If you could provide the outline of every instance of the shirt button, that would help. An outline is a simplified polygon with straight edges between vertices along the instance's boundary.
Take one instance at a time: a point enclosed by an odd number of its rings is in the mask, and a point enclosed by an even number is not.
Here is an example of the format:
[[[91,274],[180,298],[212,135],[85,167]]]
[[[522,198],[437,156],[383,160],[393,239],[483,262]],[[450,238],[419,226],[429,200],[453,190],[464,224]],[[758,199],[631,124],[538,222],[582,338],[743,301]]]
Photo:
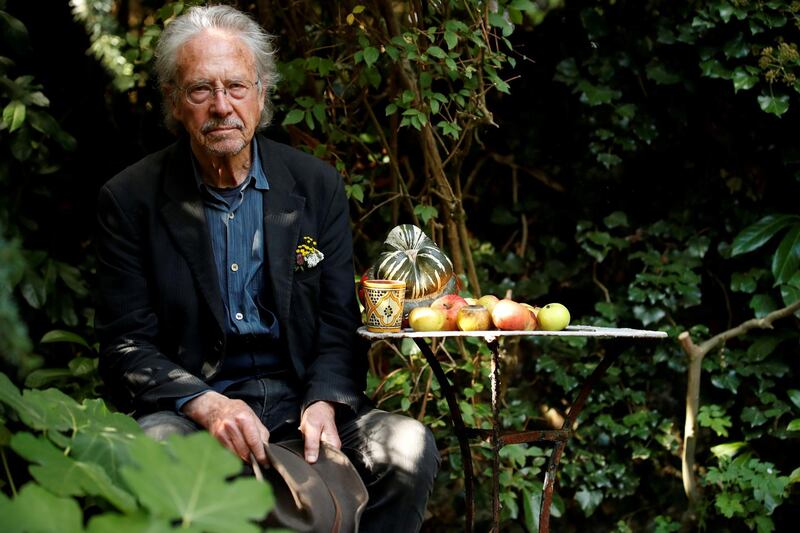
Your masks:
[[[239,313],[236,313],[235,316],[236,320],[242,320],[244,316],[243,315],[240,311]]]
[[[239,268],[239,265],[236,263],[231,264],[231,267],[230,267],[233,272],[237,272]]]
[[[233,212],[229,212],[231,213],[228,213],[228,218],[232,220],[233,219],[235,218],[235,214]]]

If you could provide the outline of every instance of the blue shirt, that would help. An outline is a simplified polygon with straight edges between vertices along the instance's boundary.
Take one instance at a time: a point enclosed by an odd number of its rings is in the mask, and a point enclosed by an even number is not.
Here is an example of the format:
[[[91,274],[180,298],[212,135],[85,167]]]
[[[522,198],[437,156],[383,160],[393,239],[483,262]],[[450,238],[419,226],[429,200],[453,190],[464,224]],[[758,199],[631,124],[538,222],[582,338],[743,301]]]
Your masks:
[[[256,138],[252,142],[252,163],[248,176],[239,187],[228,189],[221,189],[210,186],[203,182],[196,160],[192,157],[197,185],[203,199],[205,216],[208,227],[217,275],[226,315],[225,332],[228,337],[235,335],[258,335],[277,340],[280,334],[278,322],[274,314],[263,304],[261,297],[266,287],[264,254],[265,250],[263,194],[270,188],[261,163]],[[231,385],[259,374],[263,371],[279,367],[281,362],[280,354],[275,351],[257,351],[231,354],[224,360],[217,379],[211,381],[209,390],[223,391]],[[180,411],[181,406],[201,393],[178,399],[175,408]]]

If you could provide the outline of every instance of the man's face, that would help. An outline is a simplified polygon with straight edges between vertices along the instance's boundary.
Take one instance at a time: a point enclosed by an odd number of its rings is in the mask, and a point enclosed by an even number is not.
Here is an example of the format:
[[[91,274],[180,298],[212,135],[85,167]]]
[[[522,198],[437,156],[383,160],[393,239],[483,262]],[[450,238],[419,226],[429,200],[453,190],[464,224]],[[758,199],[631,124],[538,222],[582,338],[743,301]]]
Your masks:
[[[190,135],[193,149],[217,157],[236,155],[249,145],[259,121],[264,102],[258,86],[252,86],[245,98],[238,100],[226,95],[222,90],[216,91],[204,103],[196,104],[188,102],[183,88],[199,83],[206,83],[221,90],[231,80],[255,82],[257,77],[253,54],[239,38],[219,31],[207,30],[193,38],[180,48],[177,57],[177,82],[179,87],[172,111],[174,118],[181,123]]]

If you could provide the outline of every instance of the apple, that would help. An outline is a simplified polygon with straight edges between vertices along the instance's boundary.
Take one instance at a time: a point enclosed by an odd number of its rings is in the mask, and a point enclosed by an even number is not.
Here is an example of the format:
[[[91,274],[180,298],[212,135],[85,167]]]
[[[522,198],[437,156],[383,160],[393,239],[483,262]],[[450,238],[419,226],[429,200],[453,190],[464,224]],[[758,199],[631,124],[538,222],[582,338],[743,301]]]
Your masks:
[[[411,328],[416,331],[441,331],[445,323],[446,317],[444,310],[425,306],[412,309],[409,314],[408,318],[408,322]]]
[[[534,314],[534,316],[538,318],[538,313],[541,308],[542,307],[532,305],[525,303],[520,304],[525,307]]]
[[[468,305],[464,298],[456,294],[449,294],[440,297],[434,301],[431,305],[432,308],[442,310],[446,316],[445,323],[442,329],[445,330],[457,330],[457,316],[460,308]]]
[[[570,321],[570,314],[567,308],[563,305],[559,303],[550,303],[541,308],[537,316],[541,329],[549,331],[558,331],[562,330],[568,326]]]
[[[457,326],[459,330],[466,331],[485,331],[490,329],[492,324],[491,317],[489,310],[480,305],[467,305],[460,308],[457,315]]]
[[[499,329],[509,331],[526,330],[531,324],[533,318],[530,311],[520,304],[509,299],[504,299],[497,302],[491,314],[494,325]]]
[[[477,304],[481,305],[487,309],[491,313],[496,305],[500,300],[496,295],[488,294],[481,297],[477,300]]]
[[[531,331],[538,329],[538,322],[537,318],[538,308],[530,305],[526,303],[521,303],[521,305],[531,314],[529,326],[524,329]]]

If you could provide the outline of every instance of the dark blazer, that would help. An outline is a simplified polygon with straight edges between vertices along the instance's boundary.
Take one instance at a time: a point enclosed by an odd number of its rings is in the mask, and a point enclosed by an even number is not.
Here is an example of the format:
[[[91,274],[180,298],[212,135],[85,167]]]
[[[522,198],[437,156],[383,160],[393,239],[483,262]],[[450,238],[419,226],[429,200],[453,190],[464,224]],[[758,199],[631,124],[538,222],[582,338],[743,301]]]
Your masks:
[[[130,166],[105,184],[98,197],[98,302],[96,324],[100,345],[100,372],[110,392],[120,408],[140,414],[174,408],[175,400],[207,388],[206,383],[219,369],[226,350],[223,303],[218,284],[202,200],[195,181],[188,140],[184,139]],[[282,345],[303,388],[304,406],[319,399],[343,403],[357,411],[364,399],[366,371],[364,344],[354,334],[361,321],[355,295],[348,204],[341,178],[332,167],[305,153],[259,136],[258,146],[270,189],[264,193],[265,256],[269,295],[258,295],[271,304],[280,324]],[[295,248],[305,235],[315,239],[325,258],[316,268],[295,272]]]

